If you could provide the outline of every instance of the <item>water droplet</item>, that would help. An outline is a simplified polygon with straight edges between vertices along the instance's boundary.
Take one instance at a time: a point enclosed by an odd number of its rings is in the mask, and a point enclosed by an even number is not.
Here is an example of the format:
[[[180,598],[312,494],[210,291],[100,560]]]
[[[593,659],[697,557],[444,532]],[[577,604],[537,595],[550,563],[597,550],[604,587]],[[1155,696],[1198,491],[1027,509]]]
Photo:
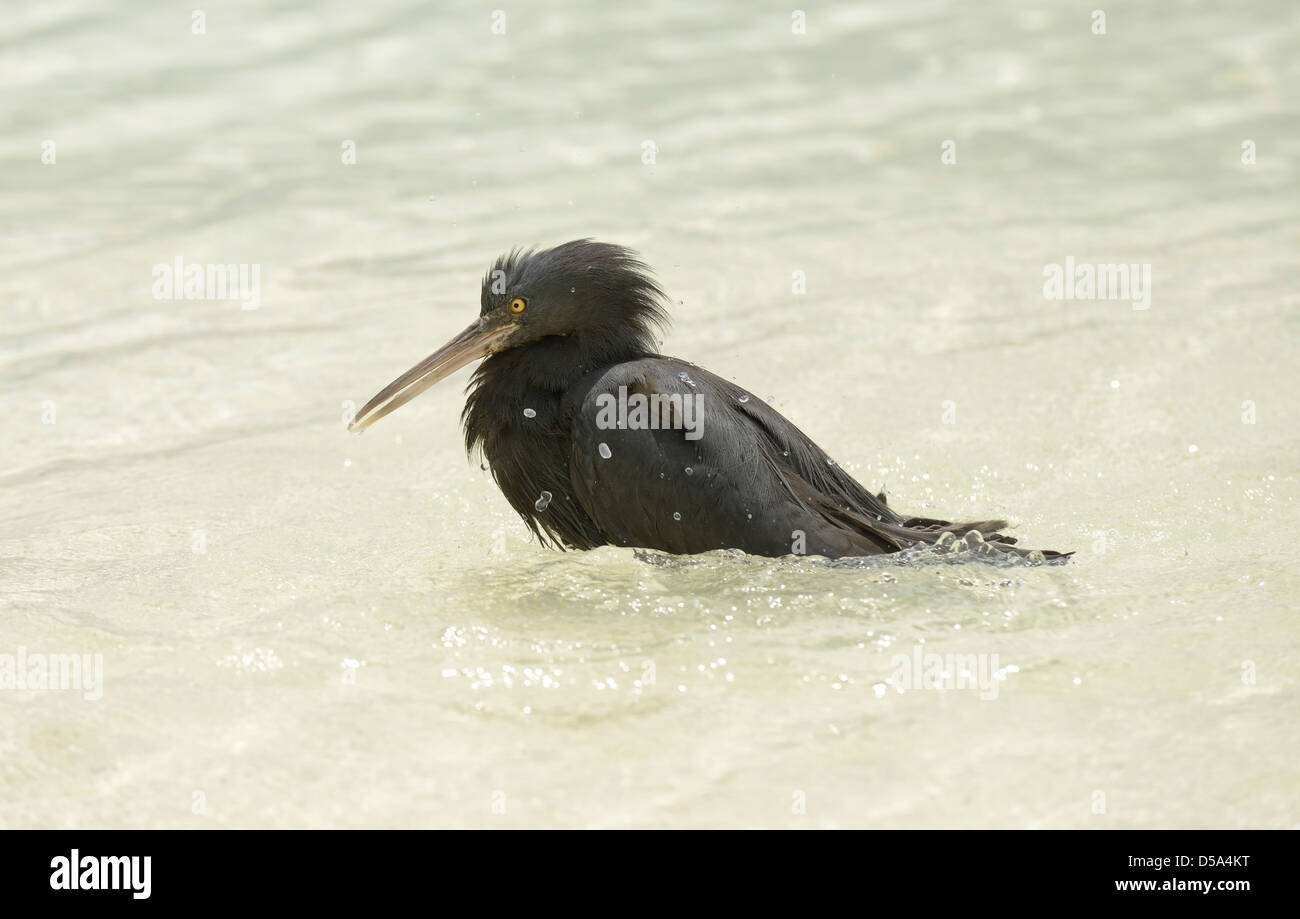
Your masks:
[[[674,512],[673,515],[674,520],[679,521],[682,519],[680,513],[678,512]]]
[[[553,497],[551,492],[543,490],[535,503],[535,509],[540,512],[546,510]]]
[[[688,476],[693,474],[693,468],[688,466],[684,470],[686,475],[688,475]]]
[[[612,454],[609,447],[606,443],[602,442],[598,445],[598,451],[602,458],[607,459],[611,458]]]
[[[531,408],[526,408],[522,411],[525,417],[530,419],[536,417],[536,411]]]
[[[738,397],[737,401],[741,403],[745,403],[749,401],[749,394],[743,394]]]

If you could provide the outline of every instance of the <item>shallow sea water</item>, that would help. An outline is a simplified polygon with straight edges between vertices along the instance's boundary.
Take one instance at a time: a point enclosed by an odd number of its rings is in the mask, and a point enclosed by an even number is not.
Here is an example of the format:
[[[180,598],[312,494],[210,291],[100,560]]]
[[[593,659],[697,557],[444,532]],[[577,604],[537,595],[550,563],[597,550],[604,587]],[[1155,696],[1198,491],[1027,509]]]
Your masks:
[[[189,13],[158,2],[115,9],[80,1],[20,5],[1,22],[0,405],[7,420],[0,460],[0,653],[102,654],[102,699],[76,691],[0,691],[0,826],[1296,827],[1300,822],[1296,537],[1300,475],[1297,260],[1300,240],[1300,7],[1287,3],[1114,5],[1102,37],[1078,4],[911,2],[810,8],[806,35],[791,34],[790,11],[735,4],[513,5],[498,36],[487,8],[461,3],[222,4],[193,35]],[[1010,518],[1023,545],[1077,551],[1067,566],[1000,566],[935,558],[844,563],[717,554],[679,560],[614,548],[563,554],[538,547],[460,440],[463,371],[358,438],[345,434],[342,417],[476,315],[479,277],[500,250],[588,235],[635,246],[657,270],[675,305],[664,352],[702,364],[767,398],[869,486],[912,514]],[[1044,298],[1043,267],[1066,260],[1151,264],[1151,304]],[[187,263],[260,264],[260,302],[154,299],[152,268],[180,255]],[[906,683],[898,659],[969,654],[996,676],[989,692]]]

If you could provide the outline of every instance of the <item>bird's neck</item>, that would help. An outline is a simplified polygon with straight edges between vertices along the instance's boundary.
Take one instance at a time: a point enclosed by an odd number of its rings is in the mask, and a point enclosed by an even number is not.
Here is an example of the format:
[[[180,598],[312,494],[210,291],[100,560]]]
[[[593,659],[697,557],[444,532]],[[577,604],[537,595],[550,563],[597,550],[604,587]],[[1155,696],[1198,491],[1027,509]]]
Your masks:
[[[528,345],[499,352],[482,361],[472,377],[462,419],[467,451],[481,449],[504,496],[539,538],[548,537],[575,548],[592,548],[605,540],[585,514],[573,490],[569,470],[571,451],[565,405],[566,394],[582,377],[609,365],[644,356],[644,348],[622,348],[584,336],[548,337]],[[538,512],[537,501],[548,502],[545,513]]]
[[[550,336],[523,346],[495,353],[480,363],[470,380],[463,417],[467,450],[471,451],[481,446],[492,461],[494,441],[518,428],[534,433],[560,423],[559,408],[565,393],[581,379],[594,371],[613,364],[646,356],[645,348],[615,338],[585,333],[571,336]],[[521,414],[525,408],[535,412],[532,416]]]
[[[531,390],[562,392],[582,377],[602,367],[647,356],[646,348],[617,335],[603,335],[595,331],[565,336],[550,336],[520,347],[499,352],[485,359],[474,376],[472,387],[503,388],[524,392]]]

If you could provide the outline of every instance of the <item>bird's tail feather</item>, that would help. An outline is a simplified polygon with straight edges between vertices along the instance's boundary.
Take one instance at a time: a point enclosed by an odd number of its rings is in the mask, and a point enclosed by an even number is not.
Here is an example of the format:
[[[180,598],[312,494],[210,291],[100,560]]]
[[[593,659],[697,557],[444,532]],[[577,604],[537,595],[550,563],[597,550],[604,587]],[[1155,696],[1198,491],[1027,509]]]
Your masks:
[[[1009,526],[1006,520],[952,522],[927,518],[909,518],[896,525],[879,523],[875,525],[901,538],[911,540],[912,544],[927,543],[942,549],[967,548],[983,554],[1002,553],[1028,557],[1039,553],[1044,560],[1067,558],[1074,553],[1063,553],[1052,550],[1031,550],[1016,546],[1017,538],[999,532]]]
[[[1040,554],[1044,560],[1064,559],[1073,554],[1047,550],[1030,550],[1016,546],[1016,538],[999,532],[1010,525],[1004,520],[995,520],[956,522],[930,518],[911,517],[896,523],[880,520],[870,520],[851,512],[840,512],[841,519],[877,540],[884,536],[900,550],[924,544],[933,545],[940,549],[955,550],[967,549],[979,554],[1014,554],[1024,558]]]

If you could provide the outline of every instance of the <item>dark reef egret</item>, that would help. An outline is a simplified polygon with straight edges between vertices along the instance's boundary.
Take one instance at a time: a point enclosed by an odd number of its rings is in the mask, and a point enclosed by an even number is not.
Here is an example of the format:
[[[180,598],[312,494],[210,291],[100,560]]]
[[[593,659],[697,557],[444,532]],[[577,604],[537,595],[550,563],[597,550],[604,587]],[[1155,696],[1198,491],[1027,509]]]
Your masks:
[[[608,544],[690,554],[725,548],[763,556],[806,554],[836,558],[889,553],[925,544],[1038,557],[999,532],[1005,521],[951,522],[896,514],[882,495],[872,495],[786,418],[746,390],[695,365],[656,353],[655,333],[666,324],[665,296],[647,268],[629,248],[579,239],[546,250],[514,251],[499,258],[482,281],[480,317],[451,341],[383,389],[360,410],[349,430],[361,431],[466,364],[485,357],[472,376],[462,417],[468,451],[480,446],[500,490],[542,543],[584,550]],[[1064,558],[1059,552],[1042,552],[1042,558]]]

